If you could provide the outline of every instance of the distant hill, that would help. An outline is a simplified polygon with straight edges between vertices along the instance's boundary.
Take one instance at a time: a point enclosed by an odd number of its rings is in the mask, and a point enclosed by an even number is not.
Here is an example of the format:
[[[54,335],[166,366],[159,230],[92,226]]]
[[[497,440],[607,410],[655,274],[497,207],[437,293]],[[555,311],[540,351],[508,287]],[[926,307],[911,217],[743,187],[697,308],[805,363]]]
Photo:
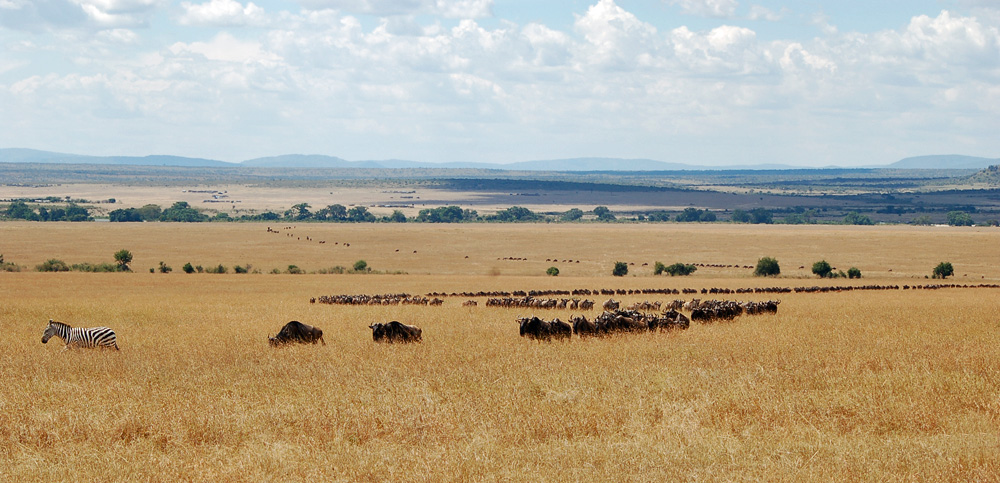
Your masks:
[[[350,161],[335,156],[294,154],[249,159],[239,163],[232,163],[210,159],[163,155],[138,156],[91,156],[15,148],[0,148],[0,163],[47,163],[203,167],[305,168],[431,169],[435,168],[505,170],[515,171],[602,172],[625,171],[710,171],[755,170],[826,169],[838,167],[832,165],[825,168],[804,168],[780,164],[709,166],[666,162],[649,159],[633,159],[598,157],[590,157],[528,161],[509,163],[454,162],[438,163],[403,160],[398,159]],[[888,165],[868,167],[876,169],[984,169],[992,165],[1000,164],[1000,159],[955,155],[932,155],[907,158]]]
[[[995,186],[1000,186],[1000,165],[992,165],[970,176],[969,181],[976,183],[982,183]]]
[[[6,148],[0,150],[0,162],[25,163],[87,164],[121,165],[160,166],[183,166],[192,167],[201,166],[212,167],[235,166],[231,163],[208,159],[161,155],[153,155],[140,157],[132,156],[90,156],[60,153],[20,148]]]
[[[243,161],[239,165],[250,167],[317,168],[379,168],[384,167],[373,162],[356,162],[348,161],[338,157],[322,155],[312,155],[293,154],[277,156],[257,158]]]
[[[984,169],[992,165],[1000,164],[1000,159],[995,159],[979,157],[959,155],[929,155],[925,156],[909,157],[885,166],[886,168],[901,169]]]

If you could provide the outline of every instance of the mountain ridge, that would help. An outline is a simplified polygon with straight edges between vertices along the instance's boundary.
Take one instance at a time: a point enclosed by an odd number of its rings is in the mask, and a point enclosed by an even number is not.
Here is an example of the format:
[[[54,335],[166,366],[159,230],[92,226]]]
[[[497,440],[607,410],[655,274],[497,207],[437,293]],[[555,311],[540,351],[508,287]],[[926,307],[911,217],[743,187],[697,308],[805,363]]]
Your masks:
[[[0,162],[15,163],[86,164],[204,167],[312,168],[372,168],[395,169],[430,168],[513,170],[518,171],[688,171],[771,170],[806,169],[801,167],[776,163],[770,164],[713,166],[668,162],[642,158],[586,157],[524,161],[509,163],[456,162],[434,163],[395,159],[350,161],[334,156],[315,154],[291,154],[254,158],[237,163],[201,158],[165,155],[131,156],[94,156],[54,152],[22,148],[0,148]],[[864,167],[880,169],[984,169],[992,165],[1000,164],[1000,159],[960,155],[926,155],[905,158],[890,164]],[[836,166],[828,166],[814,169],[843,168]]]

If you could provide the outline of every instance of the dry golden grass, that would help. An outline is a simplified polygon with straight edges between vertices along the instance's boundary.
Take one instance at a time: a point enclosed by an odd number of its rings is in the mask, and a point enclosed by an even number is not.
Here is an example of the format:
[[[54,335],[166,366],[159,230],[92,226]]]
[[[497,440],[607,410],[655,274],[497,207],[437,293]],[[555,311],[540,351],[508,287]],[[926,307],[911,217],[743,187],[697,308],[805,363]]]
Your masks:
[[[524,310],[459,306],[463,299],[449,298],[443,307],[356,307],[309,304],[309,297],[327,294],[571,288],[729,287],[820,284],[797,276],[797,268],[824,257],[842,269],[855,264],[867,274],[862,283],[920,283],[936,262],[950,260],[959,272],[996,281],[996,230],[875,228],[680,226],[649,227],[301,225],[293,233],[351,242],[351,248],[323,246],[265,232],[266,225],[140,225],[0,223],[4,258],[28,266],[53,257],[70,261],[110,261],[112,252],[125,247],[135,252],[137,273],[0,273],[0,355],[0,481],[103,480],[144,481],[458,481],[481,480],[548,481],[996,481],[1000,476],[1000,290],[987,288],[783,295],[779,315],[746,317],[669,334],[644,334],[565,343],[535,343],[519,338],[513,319]],[[293,263],[311,271],[361,258],[379,269],[408,271],[407,275],[220,275],[179,273],[180,264],[250,263],[264,270]],[[49,317],[80,326],[107,325],[117,330],[122,351],[61,351],[58,340],[42,346],[41,333]],[[777,257],[788,274],[776,280],[753,280],[746,270],[702,269],[690,278],[654,278],[640,268],[640,262],[752,263],[763,254]],[[327,345],[269,348],[265,339],[293,318],[323,328]],[[424,343],[410,346],[374,345],[368,324],[395,319],[423,327]],[[544,277],[545,256],[585,260],[565,267],[566,276]],[[606,274],[615,258],[635,260],[638,276],[619,279]],[[162,258],[176,269],[169,275],[145,273]],[[497,262],[503,256],[529,257],[529,262]],[[538,315],[567,317],[568,310]]]

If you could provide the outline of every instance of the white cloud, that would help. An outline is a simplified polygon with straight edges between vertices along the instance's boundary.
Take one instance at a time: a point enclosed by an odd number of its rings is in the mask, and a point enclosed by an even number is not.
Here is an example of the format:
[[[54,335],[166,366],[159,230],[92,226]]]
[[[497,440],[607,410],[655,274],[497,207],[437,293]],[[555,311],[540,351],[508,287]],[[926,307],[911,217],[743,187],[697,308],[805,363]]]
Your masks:
[[[583,62],[618,68],[628,67],[657,49],[662,42],[657,36],[656,28],[649,24],[641,21],[634,15],[618,6],[613,0],[602,0],[590,7],[585,15],[576,17],[575,30],[582,34],[589,45],[584,45]]]
[[[236,0],[211,0],[205,3],[195,4],[188,2],[182,2],[181,7],[185,12],[179,19],[180,23],[184,25],[215,26],[257,26],[266,24],[266,15],[265,10],[249,1],[245,6]]]
[[[432,15],[460,19],[483,18],[492,16],[493,0],[297,0],[305,6],[314,9],[334,9],[355,14],[368,14],[380,16],[411,15]]]
[[[785,17],[786,9],[783,8],[781,12],[775,12],[765,7],[758,5],[752,5],[748,16],[746,17],[750,20],[775,22],[780,21]]]
[[[186,52],[199,54],[208,60],[240,63],[258,61],[275,61],[279,58],[274,54],[263,50],[261,44],[255,41],[246,41],[238,39],[227,33],[220,33],[208,42],[176,43],[170,47],[169,51],[177,55]]]
[[[733,18],[739,5],[737,0],[666,0],[669,4],[681,7],[682,11],[687,14],[718,18]]]
[[[164,4],[166,0],[70,0],[83,10],[95,25],[106,28],[144,26],[148,22],[148,18],[154,10]]]

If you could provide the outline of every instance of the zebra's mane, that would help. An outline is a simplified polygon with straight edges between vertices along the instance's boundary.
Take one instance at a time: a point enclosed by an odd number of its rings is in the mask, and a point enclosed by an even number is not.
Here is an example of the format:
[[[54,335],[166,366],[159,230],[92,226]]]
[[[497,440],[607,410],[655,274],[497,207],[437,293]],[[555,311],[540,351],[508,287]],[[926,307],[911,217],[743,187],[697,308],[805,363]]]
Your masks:
[[[62,322],[54,321],[50,319],[50,320],[49,324],[57,327],[63,327],[67,329],[72,329],[72,327],[68,324]]]

